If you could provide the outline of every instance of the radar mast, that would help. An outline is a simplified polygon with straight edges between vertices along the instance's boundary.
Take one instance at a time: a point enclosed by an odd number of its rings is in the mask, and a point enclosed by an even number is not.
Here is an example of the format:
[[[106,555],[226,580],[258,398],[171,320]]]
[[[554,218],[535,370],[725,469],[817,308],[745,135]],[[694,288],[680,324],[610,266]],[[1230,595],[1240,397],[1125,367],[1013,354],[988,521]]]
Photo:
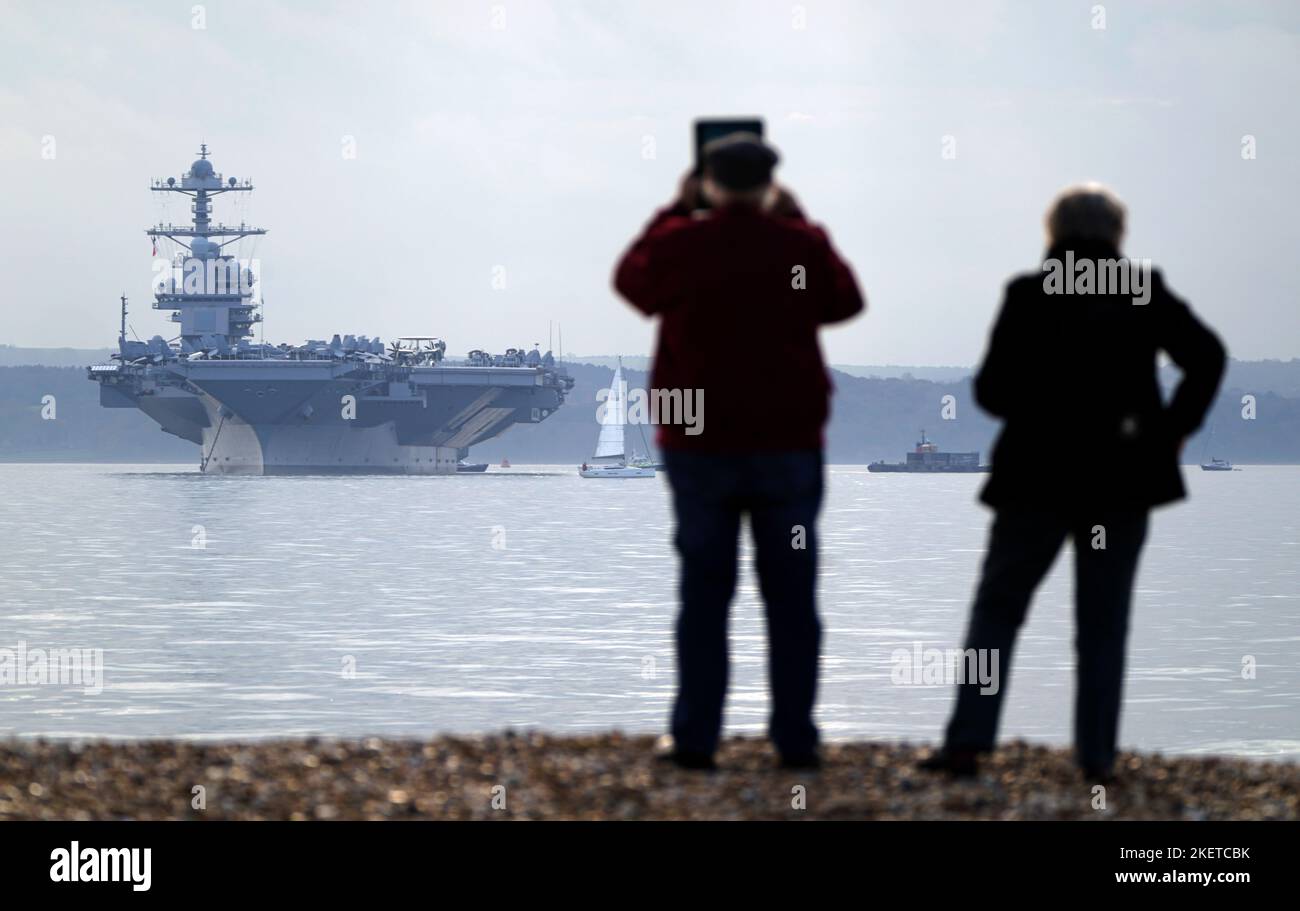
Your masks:
[[[145,230],[155,244],[160,237],[169,239],[188,252],[178,254],[155,282],[155,309],[172,310],[171,320],[181,324],[182,352],[206,350],[224,354],[232,343],[236,345],[252,336],[251,326],[262,320],[253,297],[254,274],[223,248],[247,237],[264,235],[266,230],[241,223],[236,226],[212,222],[213,198],[226,193],[250,193],[254,188],[251,179],[226,178],[213,167],[206,144],[201,144],[197,158],[179,180],[173,177],[152,181],[151,192],[180,194],[191,198],[192,224],[187,226],[161,222]]]

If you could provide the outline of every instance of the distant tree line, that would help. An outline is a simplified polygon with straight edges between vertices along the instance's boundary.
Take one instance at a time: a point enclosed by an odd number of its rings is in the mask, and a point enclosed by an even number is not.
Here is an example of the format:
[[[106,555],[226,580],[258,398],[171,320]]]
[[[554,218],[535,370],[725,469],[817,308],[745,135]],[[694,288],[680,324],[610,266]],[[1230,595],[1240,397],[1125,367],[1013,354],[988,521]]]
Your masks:
[[[97,388],[81,367],[0,366],[0,461],[198,462],[198,447],[166,433],[138,410],[101,408]],[[974,404],[969,377],[943,382],[903,377],[858,377],[834,371],[835,393],[827,436],[829,461],[861,464],[878,459],[897,461],[916,443],[921,429],[944,450],[980,451],[986,460],[999,425]],[[1266,386],[1246,387],[1239,380],[1275,381],[1282,389],[1300,388],[1297,378],[1274,362],[1234,363],[1206,426],[1188,445],[1184,457],[1192,462],[1215,456],[1241,463],[1300,463],[1300,395],[1283,395]],[[577,464],[591,456],[597,435],[596,394],[612,380],[611,368],[586,364],[565,365],[577,382],[565,406],[539,425],[517,425],[498,438],[474,448],[470,458],[495,462],[506,456],[514,462]],[[628,427],[627,439],[638,451],[653,451],[654,427]],[[646,373],[624,369],[630,387],[644,387]],[[755,393],[761,395],[763,382],[780,382],[778,368],[767,377],[756,374]],[[1254,396],[1254,420],[1244,417],[1243,396]],[[705,429],[707,434],[709,401],[705,392]],[[1292,362],[1294,373],[1300,373],[1300,362]]]

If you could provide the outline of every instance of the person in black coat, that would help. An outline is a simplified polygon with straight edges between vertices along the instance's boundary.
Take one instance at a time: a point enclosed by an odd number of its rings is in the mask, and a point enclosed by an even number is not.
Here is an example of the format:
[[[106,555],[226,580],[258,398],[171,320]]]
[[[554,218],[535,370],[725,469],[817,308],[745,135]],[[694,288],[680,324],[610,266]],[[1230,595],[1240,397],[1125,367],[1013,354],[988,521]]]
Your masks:
[[[1002,679],[994,689],[968,677],[961,681],[942,750],[922,765],[961,775],[975,774],[978,754],[992,750],[1016,636],[1034,593],[1067,538],[1074,542],[1077,674],[1074,732],[1076,757],[1089,779],[1107,780],[1115,758],[1131,594],[1150,509],[1186,496],[1178,460],[1183,442],[1199,427],[1215,396],[1225,365],[1225,347],[1147,263],[1120,259],[1125,209],[1110,192],[1095,184],[1062,192],[1047,215],[1048,246],[1042,272],[1018,276],[1010,282],[973,390],[979,405],[1005,422],[993,452],[991,476],[980,498],[996,512],[964,648],[996,651]],[[1182,379],[1166,405],[1157,382],[1157,354],[1163,350],[1182,371]]]

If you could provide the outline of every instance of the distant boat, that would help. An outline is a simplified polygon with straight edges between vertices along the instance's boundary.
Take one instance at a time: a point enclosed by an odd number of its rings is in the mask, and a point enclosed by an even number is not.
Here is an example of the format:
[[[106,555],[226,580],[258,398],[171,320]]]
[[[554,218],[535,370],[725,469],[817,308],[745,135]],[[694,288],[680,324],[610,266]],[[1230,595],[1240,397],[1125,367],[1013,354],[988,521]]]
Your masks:
[[[487,463],[467,463],[462,461],[457,464],[457,473],[479,473],[486,472],[487,468],[489,467]]]
[[[1241,469],[1235,468],[1228,460],[1212,458],[1208,463],[1201,463],[1200,468],[1204,471],[1238,471]]]
[[[500,464],[500,468],[510,468],[511,464],[507,458],[503,458]]]
[[[1234,468],[1229,460],[1216,458],[1212,458],[1207,462],[1202,462],[1199,467],[1204,471],[1239,471],[1240,469]],[[1215,425],[1211,423],[1210,431],[1205,444],[1202,455],[1203,457],[1213,442],[1215,430]]]
[[[869,472],[935,473],[968,473],[989,472],[992,466],[980,464],[980,452],[944,452],[939,450],[936,444],[926,438],[925,431],[921,429],[921,438],[914,450],[906,455],[906,461],[901,463],[873,462],[868,465]]]
[[[623,399],[623,378],[620,358],[607,397],[598,440],[591,464],[585,463],[578,469],[582,478],[603,478],[610,479],[655,477],[655,468],[645,459],[628,459],[626,450],[625,437],[626,416]]]

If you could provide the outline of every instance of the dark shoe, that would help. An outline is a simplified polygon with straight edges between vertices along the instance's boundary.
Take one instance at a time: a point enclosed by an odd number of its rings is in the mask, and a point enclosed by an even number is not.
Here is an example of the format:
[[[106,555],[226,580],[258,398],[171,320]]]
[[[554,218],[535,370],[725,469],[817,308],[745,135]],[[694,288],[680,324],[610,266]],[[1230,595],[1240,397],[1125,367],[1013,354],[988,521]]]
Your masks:
[[[926,759],[916,764],[919,769],[925,771],[945,773],[955,778],[968,778],[975,777],[978,771],[978,755],[974,750],[956,749],[950,750],[945,748],[936,752]]]
[[[675,748],[670,737],[664,737],[659,748],[655,751],[655,760],[660,763],[671,764],[683,769],[702,771],[713,771],[718,768],[712,754]]]
[[[700,771],[717,771],[717,766],[713,756],[708,754],[674,750],[657,756],[658,761],[664,763],[670,763],[682,769]]]
[[[1081,770],[1085,781],[1091,784],[1111,785],[1115,783],[1116,777],[1112,766],[1105,766],[1097,764],[1084,764]]]
[[[795,771],[818,771],[821,767],[821,761],[819,755],[815,752],[787,755],[782,755],[779,762],[779,769]]]

